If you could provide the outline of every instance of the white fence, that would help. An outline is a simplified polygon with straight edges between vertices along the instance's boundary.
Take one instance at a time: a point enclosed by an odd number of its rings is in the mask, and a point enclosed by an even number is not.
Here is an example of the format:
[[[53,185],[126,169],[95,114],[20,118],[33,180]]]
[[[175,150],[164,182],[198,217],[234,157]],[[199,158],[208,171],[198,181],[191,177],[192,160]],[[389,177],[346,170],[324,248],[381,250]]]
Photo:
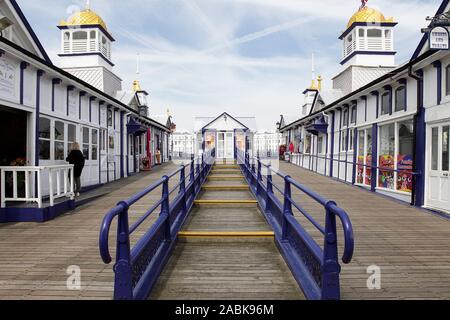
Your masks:
[[[44,183],[48,182],[48,185],[50,206],[53,206],[56,199],[64,197],[74,200],[74,176],[73,165],[57,165],[53,166],[29,167],[0,167],[1,183],[1,189],[0,200],[1,208],[5,208],[7,202],[29,202],[36,203],[42,209],[44,195],[42,191],[44,187]],[[12,187],[12,196],[6,197],[6,189]],[[44,181],[43,176],[43,172],[48,177],[48,181]],[[19,176],[24,178],[23,184],[19,182]],[[24,186],[23,192],[20,192],[20,184]],[[12,185],[7,184],[8,181],[12,181]]]

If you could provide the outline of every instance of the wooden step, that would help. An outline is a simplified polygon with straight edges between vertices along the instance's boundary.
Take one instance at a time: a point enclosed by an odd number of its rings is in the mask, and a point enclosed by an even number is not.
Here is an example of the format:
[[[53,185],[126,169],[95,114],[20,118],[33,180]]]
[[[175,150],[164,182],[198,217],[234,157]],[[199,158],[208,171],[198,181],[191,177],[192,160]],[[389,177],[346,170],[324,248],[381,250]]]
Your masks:
[[[257,200],[223,200],[217,199],[219,200],[196,200],[193,202],[197,205],[212,205],[231,204],[256,204],[258,203]]]
[[[211,169],[211,174],[240,174],[241,172],[242,171],[235,169],[237,170],[225,170],[217,169],[213,169],[212,171]]]
[[[204,190],[216,191],[227,190],[248,190],[250,187],[247,185],[237,186],[205,186],[205,185],[201,188]]]
[[[214,170],[217,169],[239,169],[239,166],[237,165],[213,165],[212,169]]]
[[[229,175],[227,176],[208,176],[207,179],[213,181],[213,180],[218,181],[236,180],[243,180],[244,178],[244,176],[233,176]]]
[[[219,231],[221,232],[201,231],[183,231],[178,233],[178,237],[183,238],[274,238],[274,232],[270,231],[242,232],[225,232]]]

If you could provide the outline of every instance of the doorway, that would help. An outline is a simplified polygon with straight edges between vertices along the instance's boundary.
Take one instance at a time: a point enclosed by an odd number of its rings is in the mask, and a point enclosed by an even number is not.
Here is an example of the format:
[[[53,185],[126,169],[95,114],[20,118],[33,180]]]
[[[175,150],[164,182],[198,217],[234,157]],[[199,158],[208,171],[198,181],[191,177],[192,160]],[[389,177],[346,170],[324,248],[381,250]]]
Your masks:
[[[0,166],[27,166],[27,113],[23,111],[2,106],[0,106]],[[18,174],[18,189],[19,195],[24,195],[25,185],[25,177]],[[11,196],[12,192],[12,175],[11,177],[6,174],[6,197]],[[0,183],[0,189],[2,184]]]
[[[232,132],[218,132],[217,135],[217,158],[222,159],[230,159],[234,158],[234,133]]]
[[[427,205],[434,208],[446,211],[450,211],[450,123],[434,125],[430,129],[429,139],[431,140],[428,144],[430,158],[428,162],[428,182]]]

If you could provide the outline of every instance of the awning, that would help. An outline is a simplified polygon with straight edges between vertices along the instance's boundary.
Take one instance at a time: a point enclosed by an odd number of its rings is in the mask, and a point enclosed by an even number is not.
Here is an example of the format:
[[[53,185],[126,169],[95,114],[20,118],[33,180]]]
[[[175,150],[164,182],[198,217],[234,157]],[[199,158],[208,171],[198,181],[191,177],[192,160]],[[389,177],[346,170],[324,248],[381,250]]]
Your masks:
[[[308,125],[305,129],[310,133],[317,136],[318,135],[321,133],[326,134],[328,130],[328,125],[325,121],[323,117],[321,117],[312,124]]]
[[[130,134],[137,135],[141,134],[146,133],[148,129],[144,126],[132,118],[131,118],[127,125],[127,133]]]

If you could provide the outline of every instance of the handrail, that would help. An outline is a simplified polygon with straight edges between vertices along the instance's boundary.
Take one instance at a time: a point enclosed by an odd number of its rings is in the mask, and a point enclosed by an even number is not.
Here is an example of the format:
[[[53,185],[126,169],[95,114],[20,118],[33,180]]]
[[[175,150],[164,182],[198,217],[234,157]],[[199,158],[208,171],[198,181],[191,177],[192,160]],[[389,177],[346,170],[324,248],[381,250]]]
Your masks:
[[[109,238],[111,225],[115,218],[118,217],[117,248],[117,256],[114,269],[116,280],[114,290],[114,299],[141,299],[147,295],[167,258],[171,247],[175,242],[175,237],[194,202],[195,197],[199,193],[208,173],[211,169],[211,160],[215,155],[215,150],[213,149],[205,155],[191,160],[189,164],[182,165],[177,169],[148,186],[143,190],[120,202],[106,214],[102,222],[99,235],[99,249],[102,260],[105,264],[110,264],[112,260],[109,247]],[[129,228],[128,211],[134,204],[155,190],[162,186],[162,197],[157,201]],[[159,217],[137,242],[132,249],[130,243],[130,235],[136,231],[151,214],[159,208],[161,208]],[[169,192],[169,181],[179,174],[180,180],[173,189]],[[179,194],[172,199],[169,195],[179,188]],[[149,246],[155,250],[148,250]],[[189,173],[185,174],[188,167]],[[147,268],[151,269],[147,273]]]
[[[260,158],[252,157],[240,150],[236,150],[237,159],[250,186],[274,230],[282,252],[291,268],[295,277],[304,290],[308,298],[315,299],[339,299],[340,295],[339,284],[339,274],[340,270],[338,259],[336,216],[341,221],[344,237],[344,248],[341,261],[345,264],[350,263],[353,257],[354,249],[354,238],[353,227],[348,214],[333,201],[329,200],[295,180],[290,176],[272,168],[271,164],[265,164]],[[322,226],[298,203],[292,198],[292,186],[299,190],[320,205],[325,209],[325,227]],[[300,223],[295,220],[293,213],[294,206],[312,225],[324,235],[324,245],[322,250],[313,238]],[[273,172],[284,181],[284,190],[276,185],[272,179]],[[284,204],[274,196],[274,189],[281,193],[284,200]],[[262,175],[262,168],[267,168],[267,175],[265,180]],[[309,272],[311,276],[305,276],[305,272]]]

